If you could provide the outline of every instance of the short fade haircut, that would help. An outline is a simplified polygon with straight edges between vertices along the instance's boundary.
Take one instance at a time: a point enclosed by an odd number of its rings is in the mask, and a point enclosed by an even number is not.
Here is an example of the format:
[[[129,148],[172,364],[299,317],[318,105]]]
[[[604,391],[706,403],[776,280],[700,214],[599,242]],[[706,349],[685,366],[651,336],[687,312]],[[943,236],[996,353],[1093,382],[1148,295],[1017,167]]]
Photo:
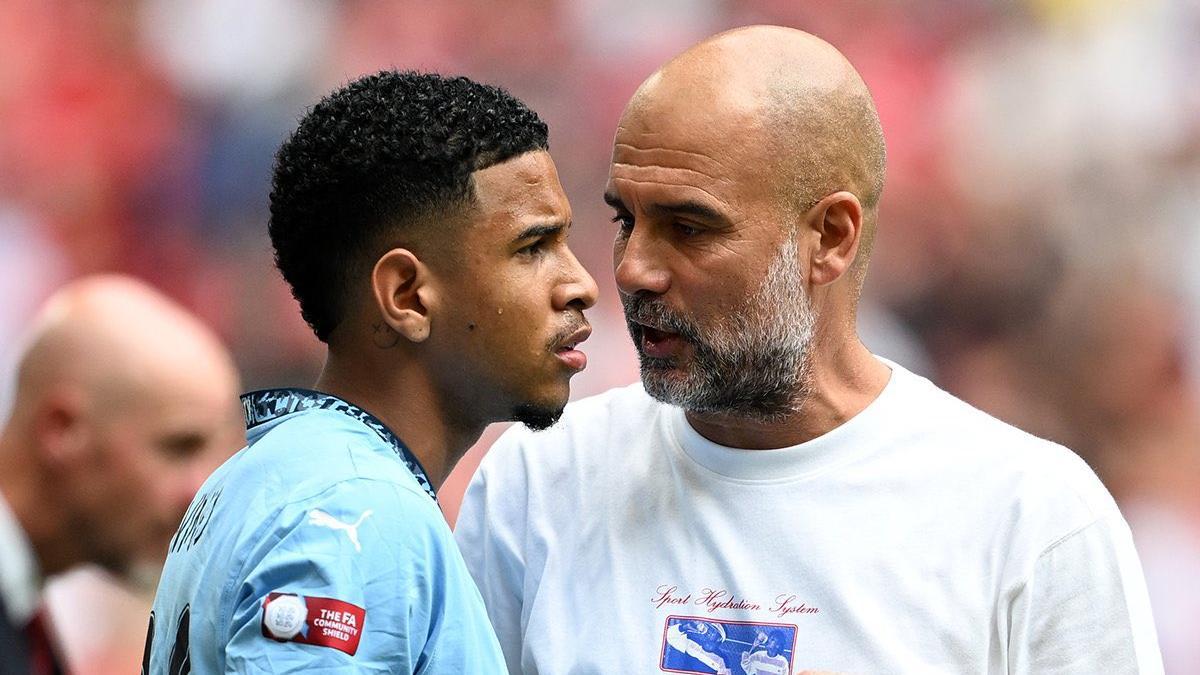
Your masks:
[[[462,78],[414,72],[383,71],[353,81],[322,99],[303,116],[297,128],[278,150],[272,179],[269,231],[277,265],[317,337],[324,342],[345,317],[353,287],[369,273],[372,264],[405,232],[437,215],[453,216],[475,202],[472,173],[531,151],[548,149],[548,128],[535,112],[503,89]]]

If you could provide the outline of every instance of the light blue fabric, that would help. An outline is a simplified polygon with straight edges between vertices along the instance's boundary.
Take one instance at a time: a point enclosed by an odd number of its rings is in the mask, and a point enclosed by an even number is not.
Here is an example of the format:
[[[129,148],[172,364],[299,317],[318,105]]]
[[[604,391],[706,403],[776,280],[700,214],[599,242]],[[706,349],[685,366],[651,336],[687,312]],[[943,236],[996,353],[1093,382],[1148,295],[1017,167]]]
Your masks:
[[[303,389],[249,393],[243,400],[247,415],[249,445],[225,463],[205,482],[172,542],[152,610],[150,673],[292,672],[505,673],[500,649],[486,616],[478,590],[472,582],[419,464],[403,444],[375,418],[340,399]],[[355,655],[331,647],[276,640],[264,635],[263,602],[273,592],[339,600],[366,610]],[[311,634],[314,615],[310,608],[304,635]]]

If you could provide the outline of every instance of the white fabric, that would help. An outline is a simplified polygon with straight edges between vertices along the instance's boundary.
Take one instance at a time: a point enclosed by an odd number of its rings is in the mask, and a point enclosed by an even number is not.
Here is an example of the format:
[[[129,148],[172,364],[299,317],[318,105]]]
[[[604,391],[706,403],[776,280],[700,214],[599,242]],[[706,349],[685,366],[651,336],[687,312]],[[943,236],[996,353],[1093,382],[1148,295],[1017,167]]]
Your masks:
[[[738,450],[712,444],[693,430],[680,410],[652,401],[637,384],[571,404],[560,424],[540,434],[515,426],[493,446],[467,491],[456,529],[460,546],[481,590],[512,673],[652,673],[669,666],[687,672],[716,672],[711,666],[678,666],[686,656],[667,642],[684,616],[720,623],[725,634],[704,649],[725,654],[730,673],[744,672],[737,656],[754,650],[745,636],[734,646],[733,633],[753,625],[786,639],[783,653],[794,673],[805,669],[879,673],[1158,673],[1162,668],[1145,585],[1127,525],[1094,473],[1072,452],[999,422],[944,393],[927,380],[889,363],[894,375],[876,402],[828,434],[798,446],[776,450]]]
[[[27,624],[37,609],[42,583],[40,573],[32,545],[4,497],[0,493],[0,591],[10,625],[21,626]]]

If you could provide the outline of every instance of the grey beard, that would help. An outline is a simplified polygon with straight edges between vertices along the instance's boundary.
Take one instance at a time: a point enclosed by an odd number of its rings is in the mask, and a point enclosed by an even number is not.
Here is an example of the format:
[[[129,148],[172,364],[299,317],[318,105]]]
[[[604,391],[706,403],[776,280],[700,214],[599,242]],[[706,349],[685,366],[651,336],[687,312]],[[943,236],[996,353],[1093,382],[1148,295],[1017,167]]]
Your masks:
[[[688,318],[676,315],[660,301],[644,295],[622,295],[629,330],[638,351],[643,384],[647,392],[656,399],[696,413],[727,415],[774,422],[795,412],[810,393],[810,353],[817,319],[810,307],[795,263],[796,243],[789,238],[771,264],[761,286],[747,302],[716,325],[704,331]],[[670,358],[649,357],[641,351],[642,329],[640,323],[674,332],[692,346],[692,361],[683,367]]]

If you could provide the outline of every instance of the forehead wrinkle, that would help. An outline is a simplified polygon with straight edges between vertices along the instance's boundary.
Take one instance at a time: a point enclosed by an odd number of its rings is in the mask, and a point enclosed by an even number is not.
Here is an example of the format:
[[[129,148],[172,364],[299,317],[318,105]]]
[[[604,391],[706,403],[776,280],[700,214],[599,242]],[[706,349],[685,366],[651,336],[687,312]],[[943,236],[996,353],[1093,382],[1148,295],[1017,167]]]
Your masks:
[[[727,218],[732,225],[739,223],[746,218],[740,210],[726,200],[719,197],[701,187],[689,184],[681,184],[650,180],[642,180],[634,178],[613,176],[613,183],[625,182],[648,185],[655,185],[677,189],[694,190],[703,194],[724,207],[729,214]],[[645,201],[638,198],[635,192],[634,207],[647,211],[653,210],[649,207],[640,206],[639,202]]]
[[[728,170],[725,164],[708,154],[676,148],[660,147],[641,147],[625,142],[618,141],[614,143],[614,158],[618,149],[632,153],[636,156],[653,153],[661,153],[667,156],[682,156],[681,159],[690,159],[697,160],[709,166],[704,169],[716,174],[727,174]],[[614,164],[618,163],[614,159]]]
[[[698,175],[718,183],[731,184],[735,182],[727,176],[719,175],[711,175],[702,171],[685,167],[678,167],[655,164],[632,164],[624,162],[612,162],[613,167],[626,167],[630,172],[647,171],[652,171],[656,170],[660,171],[681,172]]]

